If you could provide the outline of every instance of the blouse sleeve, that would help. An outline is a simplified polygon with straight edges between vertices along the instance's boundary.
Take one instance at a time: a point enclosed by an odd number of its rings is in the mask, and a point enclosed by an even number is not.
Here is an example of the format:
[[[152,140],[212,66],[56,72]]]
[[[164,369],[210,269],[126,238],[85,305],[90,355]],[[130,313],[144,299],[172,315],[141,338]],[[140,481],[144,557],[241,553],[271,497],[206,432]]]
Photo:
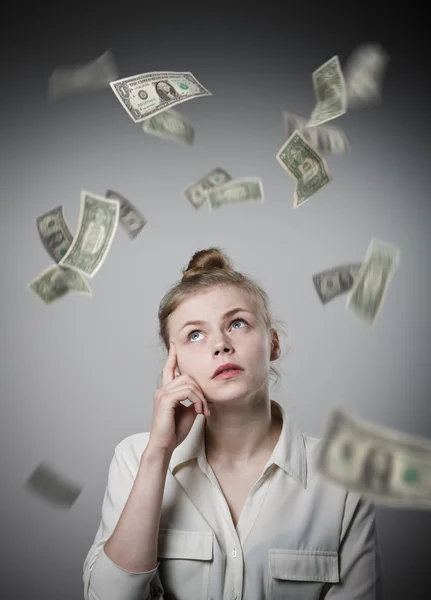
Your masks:
[[[93,543],[88,553],[83,566],[84,600],[144,600],[151,598],[163,599],[163,588],[160,583],[158,570],[159,564],[150,572],[134,573],[124,570],[113,562],[104,551],[104,545],[115,529],[133,486],[136,475],[136,470],[125,452],[120,450],[117,445],[109,469],[108,480],[103,500],[101,521]]]

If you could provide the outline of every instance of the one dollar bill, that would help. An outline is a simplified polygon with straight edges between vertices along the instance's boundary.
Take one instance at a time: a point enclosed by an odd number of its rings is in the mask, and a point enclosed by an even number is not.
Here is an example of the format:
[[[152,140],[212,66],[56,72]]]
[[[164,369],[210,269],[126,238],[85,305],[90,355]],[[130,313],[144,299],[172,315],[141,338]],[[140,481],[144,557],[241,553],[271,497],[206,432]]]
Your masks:
[[[82,487],[70,480],[66,478],[57,471],[55,471],[47,462],[41,462],[27,480],[24,487],[30,492],[35,494],[47,501],[56,505],[70,507],[75,503],[82,491]]]
[[[80,294],[92,296],[92,291],[85,279],[76,271],[72,269],[62,267],[54,264],[39,274],[37,278],[28,284],[28,288],[42,300],[46,304],[50,304],[63,297],[70,292],[74,292]]]
[[[53,102],[65,96],[83,92],[108,88],[110,81],[118,78],[119,72],[113,56],[110,49],[93,61],[86,64],[72,67],[67,66],[55,68],[48,81],[48,101]]]
[[[324,305],[336,297],[346,293],[351,290],[358,276],[362,262],[349,264],[339,265],[330,269],[317,273],[312,277],[315,288],[322,303]]]
[[[393,245],[376,239],[372,239],[354,285],[347,299],[346,308],[356,315],[364,321],[370,324],[374,322],[381,310],[388,288],[390,282],[399,264],[400,258],[400,251]]]
[[[211,212],[223,206],[235,203],[258,203],[262,204],[264,201],[264,194],[262,180],[256,177],[246,177],[230,181],[220,186],[211,189],[207,191],[206,198],[208,202],[210,212]]]
[[[292,177],[296,183],[294,194],[294,203],[293,208],[299,207],[307,200],[324,186],[333,179],[330,173],[325,160],[308,144],[303,136],[299,131],[295,131],[283,145],[276,156],[278,161],[286,172]]]
[[[317,102],[316,106],[311,115],[308,125],[310,127],[316,126],[342,115],[347,111],[347,95],[344,77],[338,56],[334,56],[315,71],[313,72],[312,77]]]
[[[83,190],[81,194],[81,207],[77,232],[68,251],[59,264],[76,270],[91,279],[101,267],[108,253],[117,229],[119,217],[119,202],[101,197]]]
[[[176,110],[172,109],[168,109],[144,121],[142,126],[144,132],[157,136],[161,138],[178,142],[193,146],[195,138],[195,131],[192,123]]]
[[[46,304],[50,304],[71,292],[92,297],[92,290],[81,274],[72,269],[57,265],[67,253],[73,241],[73,237],[66,223],[63,213],[63,207],[60,205],[37,217],[36,223],[40,238],[47,252],[57,264],[48,268],[39,274],[37,278],[28,284],[28,289],[36,294]]]
[[[126,198],[117,192],[108,189],[106,193],[106,198],[116,200],[120,203],[119,218],[119,222],[131,239],[135,239],[147,223],[146,219],[138,209]]]
[[[302,134],[307,143],[311,146],[318,152],[322,154],[343,154],[350,151],[350,145],[344,132],[340,128],[319,126],[315,127],[308,127],[308,120],[304,118],[287,111],[283,111],[283,117],[284,133],[287,139],[297,130]]]
[[[207,191],[212,188],[220,186],[232,180],[232,176],[222,168],[217,167],[208,173],[207,173],[197,181],[187,188],[183,193],[189,202],[196,210],[200,208],[207,199]]]
[[[397,507],[420,508],[431,508],[431,441],[418,436],[414,436],[373,424],[352,416],[337,408],[332,410],[327,422],[316,465],[319,472],[327,479],[349,490],[355,491],[379,504]]]
[[[149,72],[109,82],[112,90],[123,107],[136,124],[178,104],[197,97],[213,95],[189,72]]]
[[[59,263],[61,259],[65,256],[73,241],[73,237],[68,227],[63,214],[63,208],[61,204],[36,218],[36,224],[40,238],[47,252],[56,263]]]
[[[369,44],[363,44],[357,47],[349,58],[344,68],[347,96],[348,107],[357,108],[368,104],[380,102],[382,98],[382,84],[385,71],[390,58],[386,51],[378,44],[373,43]]]

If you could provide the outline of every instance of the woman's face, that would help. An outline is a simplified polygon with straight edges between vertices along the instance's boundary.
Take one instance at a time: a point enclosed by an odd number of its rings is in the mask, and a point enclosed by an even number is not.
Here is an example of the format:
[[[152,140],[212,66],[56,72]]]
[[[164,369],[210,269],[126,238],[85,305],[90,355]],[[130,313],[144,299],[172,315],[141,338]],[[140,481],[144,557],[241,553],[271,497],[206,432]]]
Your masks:
[[[217,286],[204,293],[186,299],[169,318],[169,326],[170,340],[175,343],[179,373],[191,375],[199,385],[209,401],[226,402],[232,399],[253,396],[264,389],[269,377],[270,360],[278,357],[271,358],[271,346],[272,336],[268,331],[260,314],[257,314],[248,295],[234,286]],[[245,369],[235,376],[227,379],[214,379],[213,374],[218,367],[229,362],[236,364]],[[202,321],[201,324],[184,324],[196,320]],[[228,312],[236,308],[243,309],[224,316]],[[275,344],[278,345],[278,337],[275,332]]]

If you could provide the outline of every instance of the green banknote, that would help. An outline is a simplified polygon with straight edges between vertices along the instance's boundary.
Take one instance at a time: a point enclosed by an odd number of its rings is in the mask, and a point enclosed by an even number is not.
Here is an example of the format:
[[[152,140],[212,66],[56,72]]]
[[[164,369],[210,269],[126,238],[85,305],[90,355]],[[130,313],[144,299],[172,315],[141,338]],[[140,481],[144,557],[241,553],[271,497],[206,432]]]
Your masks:
[[[316,150],[311,147],[300,132],[296,130],[283,145],[276,156],[278,161],[287,173],[296,181],[296,185],[294,193],[294,203],[293,208],[300,206],[325,185],[331,181],[332,177],[325,161]]]
[[[194,98],[213,95],[189,72],[178,72],[148,72],[110,82],[110,86],[120,103],[135,123],[143,121],[169,108]]]
[[[347,101],[349,109],[353,107],[358,108],[373,103],[381,102],[382,98],[382,86],[384,76],[390,57],[380,44],[368,43],[357,47],[348,59],[344,69],[347,94]]]
[[[264,203],[264,197],[263,187],[261,179],[256,177],[246,177],[238,179],[232,180],[220,186],[209,189],[206,194],[209,205],[210,212],[225,205],[236,203]]]
[[[318,295],[323,305],[327,304],[331,300],[341,295],[346,293],[352,288],[360,270],[361,263],[350,263],[337,266],[315,274],[311,277]]]
[[[352,312],[364,321],[371,324],[373,323],[381,310],[386,293],[390,282],[399,264],[400,251],[393,245],[376,239],[372,239],[368,248],[367,253],[356,280],[347,299],[346,308]]]
[[[91,62],[82,65],[57,67],[52,73],[48,81],[48,101],[52,102],[69,95],[85,92],[108,88],[110,81],[117,78],[119,74],[118,68],[115,62],[112,52],[108,50]]]
[[[352,490],[379,504],[397,507],[416,508],[431,508],[431,441],[418,436],[414,436],[373,424],[353,416],[338,407],[331,411],[327,421],[316,464],[318,471],[327,479],[348,490]]]
[[[81,206],[79,222],[77,232],[68,251],[59,264],[74,269],[92,279],[102,265],[110,249],[118,225],[120,204],[118,200],[104,198],[82,190],[81,195]]]
[[[340,64],[338,56],[334,56],[315,71],[312,73],[313,84],[317,101],[316,106],[312,113],[308,126],[313,127],[343,115],[347,109],[347,95],[344,77]]]
[[[61,474],[45,461],[37,466],[25,483],[25,489],[30,492],[37,495],[44,500],[53,504],[70,508],[75,503],[82,491],[82,486],[78,485],[74,482]]]
[[[119,216],[119,223],[125,230],[131,240],[134,240],[139,235],[143,228],[147,223],[147,221],[143,215],[136,206],[132,204],[129,200],[119,193],[113,190],[108,189],[106,192],[106,198],[110,199],[114,199],[118,201],[120,205]]]
[[[49,304],[63,297],[70,292],[92,296],[92,292],[88,284],[80,273],[72,269],[62,267],[54,264],[44,271],[33,281],[28,285],[29,289],[37,295],[45,304]]]
[[[144,132],[157,136],[161,138],[183,143],[190,146],[194,145],[195,135],[195,131],[191,122],[179,112],[173,109],[168,109],[144,121],[142,127]]]
[[[73,237],[68,227],[63,214],[63,207],[60,205],[53,208],[49,211],[37,217],[36,222],[37,227],[40,238],[46,250],[53,260],[57,263],[64,257],[73,241]]]
[[[232,176],[226,171],[220,167],[216,167],[191,185],[183,192],[188,201],[196,210],[200,208],[207,199],[206,194],[208,190],[214,187],[220,186],[227,182],[232,180]]]
[[[350,151],[350,145],[344,132],[340,128],[319,126],[313,127],[307,127],[308,120],[291,112],[283,111],[284,134],[287,140],[296,129],[301,133],[308,144],[321,154],[343,154]]]

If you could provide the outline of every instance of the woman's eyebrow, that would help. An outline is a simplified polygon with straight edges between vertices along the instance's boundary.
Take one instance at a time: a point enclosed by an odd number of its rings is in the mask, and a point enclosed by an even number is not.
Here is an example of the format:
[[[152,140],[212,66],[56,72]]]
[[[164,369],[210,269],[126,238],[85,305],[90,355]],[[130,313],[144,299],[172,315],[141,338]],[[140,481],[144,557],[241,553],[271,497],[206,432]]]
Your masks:
[[[222,315],[222,319],[224,319],[238,312],[247,312],[251,314],[253,314],[252,312],[247,309],[239,307],[238,307],[228,311]],[[188,321],[181,327],[179,331],[180,331],[189,325],[205,325],[206,323],[205,321],[197,320],[191,320],[193,321]]]

